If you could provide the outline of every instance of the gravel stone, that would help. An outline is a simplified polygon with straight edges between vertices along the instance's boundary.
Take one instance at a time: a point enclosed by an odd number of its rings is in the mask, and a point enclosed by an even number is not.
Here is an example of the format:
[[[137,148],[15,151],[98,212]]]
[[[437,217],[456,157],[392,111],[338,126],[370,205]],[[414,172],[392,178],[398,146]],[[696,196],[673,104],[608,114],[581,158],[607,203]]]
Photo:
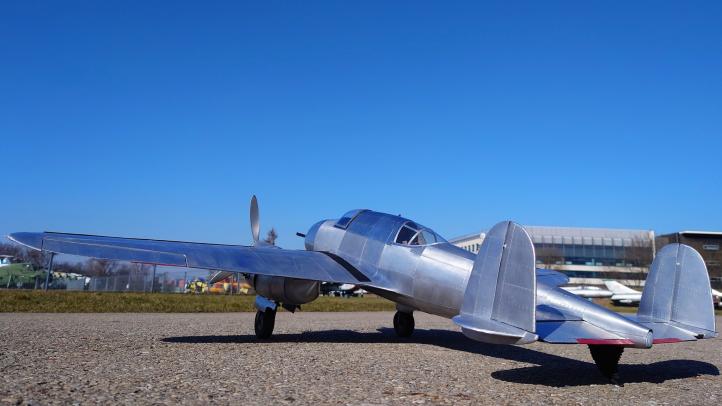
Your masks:
[[[619,371],[624,386],[609,385],[596,369],[585,346],[535,343],[527,346],[503,346],[478,343],[464,337],[449,320],[416,312],[416,331],[408,340],[395,337],[392,326],[393,312],[353,313],[280,313],[277,317],[273,339],[259,342],[253,332],[254,313],[212,314],[0,314],[0,404],[63,404],[112,403],[135,404],[208,403],[231,404],[361,404],[365,405],[412,404],[719,404],[722,400],[722,342],[719,338],[688,343],[656,345],[652,350],[625,349]]]

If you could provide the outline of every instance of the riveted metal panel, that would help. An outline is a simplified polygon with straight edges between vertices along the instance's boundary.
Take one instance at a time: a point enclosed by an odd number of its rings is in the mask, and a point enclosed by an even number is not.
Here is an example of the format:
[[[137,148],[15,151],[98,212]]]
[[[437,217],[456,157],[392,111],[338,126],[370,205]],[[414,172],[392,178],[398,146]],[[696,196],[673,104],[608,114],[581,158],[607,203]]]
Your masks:
[[[340,228],[334,227],[335,221],[331,220],[328,220],[321,224],[316,234],[316,237],[314,241],[314,250],[318,251],[337,252],[342,239],[346,231]]]
[[[355,266],[358,267],[363,250],[367,240],[367,237],[362,234],[358,234],[349,230],[347,230],[340,244],[337,254]]]
[[[414,297],[420,297],[441,307],[451,310],[449,313],[457,314],[461,304],[467,281],[473,265],[473,259],[467,257],[473,257],[473,254],[448,244],[437,244],[425,247],[420,257],[414,281]]]
[[[413,281],[415,277],[417,265],[419,260],[420,249],[415,250],[407,246],[392,244],[385,246],[379,263],[380,273],[384,274],[389,285],[394,287],[399,292],[407,295],[412,296]]]

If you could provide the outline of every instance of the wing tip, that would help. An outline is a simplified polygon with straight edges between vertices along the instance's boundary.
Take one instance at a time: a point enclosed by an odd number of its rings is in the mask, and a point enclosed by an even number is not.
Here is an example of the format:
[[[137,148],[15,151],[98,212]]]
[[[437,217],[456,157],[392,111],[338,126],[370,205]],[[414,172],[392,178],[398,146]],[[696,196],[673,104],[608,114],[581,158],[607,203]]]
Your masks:
[[[15,232],[17,233],[12,233],[6,236],[8,239],[16,243],[26,247],[34,250],[41,251],[42,249],[43,233],[31,232]]]

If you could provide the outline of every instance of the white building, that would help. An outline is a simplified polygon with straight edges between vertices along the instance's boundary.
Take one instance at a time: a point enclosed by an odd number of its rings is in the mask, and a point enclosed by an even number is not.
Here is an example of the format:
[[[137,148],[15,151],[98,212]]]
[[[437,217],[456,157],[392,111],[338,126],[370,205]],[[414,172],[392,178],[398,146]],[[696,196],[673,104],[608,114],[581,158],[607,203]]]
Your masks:
[[[603,280],[610,279],[618,280],[627,285],[642,287],[655,252],[655,236],[652,230],[643,230],[525,226],[535,246],[538,267],[557,270],[569,275],[571,284],[603,285]],[[472,252],[477,253],[485,235],[484,231],[451,239],[451,243]]]

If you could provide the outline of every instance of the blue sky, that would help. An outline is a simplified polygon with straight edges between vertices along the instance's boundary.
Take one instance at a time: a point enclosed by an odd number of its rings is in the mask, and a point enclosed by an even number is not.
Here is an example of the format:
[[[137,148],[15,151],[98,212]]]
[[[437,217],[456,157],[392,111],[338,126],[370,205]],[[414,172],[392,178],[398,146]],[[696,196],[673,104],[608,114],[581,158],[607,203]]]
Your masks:
[[[0,3],[0,131],[4,195],[0,201],[0,232],[48,230],[244,244],[249,242],[248,199],[255,192],[260,200],[262,228],[277,227],[281,245],[299,249],[303,241],[292,235],[321,218],[334,218],[352,208],[362,207],[409,216],[449,237],[482,229],[509,218],[525,224],[656,229],[659,233],[687,229],[722,230],[722,2],[454,2],[221,2],[75,1],[63,2],[9,1]]]

